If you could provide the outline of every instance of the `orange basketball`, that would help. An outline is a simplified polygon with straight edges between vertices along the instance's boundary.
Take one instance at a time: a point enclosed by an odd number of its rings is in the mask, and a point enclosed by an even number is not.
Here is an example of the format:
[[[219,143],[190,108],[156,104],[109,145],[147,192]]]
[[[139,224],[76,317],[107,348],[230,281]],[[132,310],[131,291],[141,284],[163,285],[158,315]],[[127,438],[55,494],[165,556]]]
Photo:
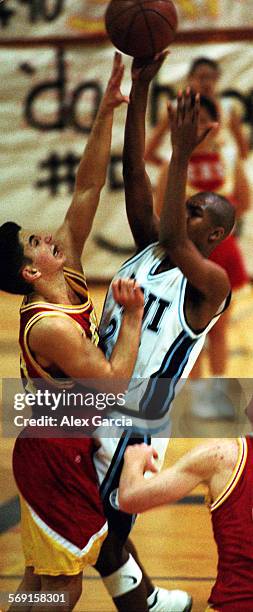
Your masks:
[[[165,49],[175,38],[178,21],[177,13],[174,4],[171,0],[111,0],[107,8],[105,15],[105,21],[106,29],[110,39],[114,46],[124,53],[138,58],[151,57]]]

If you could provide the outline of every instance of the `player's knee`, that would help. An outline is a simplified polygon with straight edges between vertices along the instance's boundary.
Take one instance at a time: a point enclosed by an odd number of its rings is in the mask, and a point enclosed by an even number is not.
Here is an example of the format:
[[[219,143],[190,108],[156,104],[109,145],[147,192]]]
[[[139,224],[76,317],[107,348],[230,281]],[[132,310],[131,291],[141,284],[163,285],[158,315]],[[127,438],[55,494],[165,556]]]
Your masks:
[[[48,592],[52,592],[52,591],[56,593],[60,592],[66,594],[66,602],[61,604],[61,612],[70,612],[74,607],[78,601],[81,595],[82,591],[82,573],[71,576],[62,575],[56,576],[42,576],[41,583],[41,587],[42,591]]]
[[[25,568],[25,572],[23,580],[24,588],[24,590],[29,591],[40,591],[41,587],[41,580],[39,575],[34,574],[34,568],[30,566],[29,566]]]
[[[128,560],[118,569],[111,574],[103,578],[104,584],[108,592],[113,599],[124,595],[137,588],[141,582],[142,578],[142,572],[140,568],[130,553]]]
[[[124,545],[112,531],[107,537],[102,546],[98,559],[96,563],[95,568],[99,573],[103,577],[107,576],[119,569],[129,558],[129,554]]]

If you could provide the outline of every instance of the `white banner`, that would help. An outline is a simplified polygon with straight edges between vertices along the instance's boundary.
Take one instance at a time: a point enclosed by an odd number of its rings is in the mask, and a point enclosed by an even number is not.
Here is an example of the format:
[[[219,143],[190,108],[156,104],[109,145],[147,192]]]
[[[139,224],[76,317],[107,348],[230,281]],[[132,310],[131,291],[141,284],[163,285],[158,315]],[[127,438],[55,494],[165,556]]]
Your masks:
[[[63,218],[71,199],[77,165],[88,136],[100,99],[110,72],[113,50],[111,46],[105,45],[96,49],[92,47],[81,51],[74,46],[65,50],[57,50],[52,47],[40,49],[36,47],[28,50],[2,50],[0,123],[2,147],[1,166],[1,192],[0,225],[7,220],[13,220],[30,229],[55,229]],[[90,277],[109,279],[134,246],[125,216],[124,195],[122,182],[121,159],[126,106],[115,112],[111,163],[109,168],[107,185],[103,193],[92,233],[85,252],[85,266]],[[237,43],[196,47],[174,47],[171,55],[163,67],[151,96],[147,123],[148,131],[151,126],[151,115],[157,115],[164,101],[163,87],[168,83],[175,88],[183,83],[191,60],[198,55],[208,55],[219,60],[222,69],[221,88],[231,87],[246,92],[252,83],[252,48],[250,44]],[[128,95],[130,87],[130,58],[124,56],[126,68],[122,90]],[[151,178],[155,179],[156,171],[150,167]]]
[[[72,37],[82,34],[89,36],[104,33],[104,14],[109,0],[1,0],[0,5],[0,39],[6,38],[47,37],[65,36]],[[177,9],[179,20],[179,30],[196,29],[244,28],[253,26],[252,0],[175,0],[175,5]]]

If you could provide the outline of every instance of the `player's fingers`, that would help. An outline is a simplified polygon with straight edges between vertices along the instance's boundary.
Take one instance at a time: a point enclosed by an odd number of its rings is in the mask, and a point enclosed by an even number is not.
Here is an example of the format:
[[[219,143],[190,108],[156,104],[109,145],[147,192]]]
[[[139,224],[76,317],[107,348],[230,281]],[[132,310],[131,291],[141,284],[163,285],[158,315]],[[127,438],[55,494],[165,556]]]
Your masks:
[[[123,77],[125,66],[122,64],[115,68],[115,69],[111,78],[111,83],[112,87],[118,87],[120,84]]]
[[[115,68],[121,65],[122,61],[122,54],[120,52],[116,51],[114,54],[113,67],[115,67]]]
[[[158,459],[158,454],[157,450],[153,447],[152,448],[153,458],[156,459]]]
[[[120,298],[121,290],[122,279],[120,278],[115,280],[114,280],[112,284],[112,289],[113,297],[116,302],[118,302]]]
[[[154,56],[154,60],[157,62],[161,62],[162,63],[170,53],[170,50],[168,49],[164,49],[164,50],[159,53],[158,53]]]
[[[121,282],[121,299],[125,301],[132,297],[133,295],[135,285],[135,281],[131,279],[127,278],[128,279],[122,279]]]
[[[170,129],[173,130],[174,128],[174,126],[176,114],[171,102],[169,101],[167,104],[168,117],[169,121]]]
[[[184,115],[184,99],[182,90],[180,90],[178,91],[177,100],[177,116],[176,114],[177,124],[179,126],[181,126],[183,117]]]
[[[198,123],[199,119],[200,107],[200,95],[198,92],[193,99],[193,121],[197,123]]]
[[[151,459],[148,463],[146,467],[147,467],[147,470],[153,473],[157,473],[158,472],[158,468],[153,461],[152,458]]]
[[[189,113],[193,110],[194,103],[192,103],[192,95],[190,87],[187,87],[186,90],[184,98],[185,100],[185,110],[188,114]]]

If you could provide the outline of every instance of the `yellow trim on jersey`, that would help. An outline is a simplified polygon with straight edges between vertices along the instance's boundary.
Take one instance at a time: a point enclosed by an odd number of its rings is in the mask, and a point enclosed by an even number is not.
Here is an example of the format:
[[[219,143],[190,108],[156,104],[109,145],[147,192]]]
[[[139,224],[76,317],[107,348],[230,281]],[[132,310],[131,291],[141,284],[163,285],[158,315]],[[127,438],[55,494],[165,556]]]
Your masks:
[[[210,505],[210,511],[212,512],[222,505],[232,492],[235,488],[243,472],[247,458],[248,449],[247,446],[247,442],[245,437],[237,438],[238,448],[238,458],[234,469],[231,476],[224,489],[220,494],[216,500]]]
[[[33,325],[38,321],[43,318],[51,316],[67,318],[68,322],[70,320],[68,315],[62,312],[41,312],[36,314],[30,319],[25,327],[24,332],[24,345],[30,360],[34,368],[38,371],[38,375],[44,379],[49,380],[55,386],[59,388],[72,388],[74,384],[74,381],[68,382],[67,379],[63,382],[59,382],[56,378],[54,378],[45,370],[38,363],[34,358],[30,350],[28,343],[28,335]],[[79,331],[84,332],[83,328],[78,322],[71,318],[71,321],[75,324]]]
[[[79,314],[84,312],[88,310],[91,305],[91,303],[89,299],[87,300],[89,301],[78,306],[77,305],[73,306],[73,305],[58,304],[43,302],[35,302],[30,304],[26,306],[21,306],[20,312],[23,313],[35,308],[39,306],[46,310],[52,310],[61,312],[63,311],[67,311],[74,314]]]
[[[79,272],[75,270],[70,267],[66,266],[63,267],[64,271],[66,271],[68,275],[73,275],[71,276],[76,277],[79,279],[87,285],[86,280],[86,278],[83,272]]]
[[[79,305],[55,304],[56,303],[44,302],[40,301],[27,304],[28,305],[22,304],[20,310],[21,313],[26,312],[30,310],[39,306],[49,310],[60,310],[58,311],[66,310],[72,313],[80,313],[84,312],[89,309],[90,306],[93,306],[91,302],[87,287],[83,287],[75,282],[75,278],[81,280],[86,285],[85,277],[80,273],[73,273],[71,269],[64,268],[66,271],[67,280],[71,282],[71,287],[80,295],[82,295],[85,299],[85,301]]]

